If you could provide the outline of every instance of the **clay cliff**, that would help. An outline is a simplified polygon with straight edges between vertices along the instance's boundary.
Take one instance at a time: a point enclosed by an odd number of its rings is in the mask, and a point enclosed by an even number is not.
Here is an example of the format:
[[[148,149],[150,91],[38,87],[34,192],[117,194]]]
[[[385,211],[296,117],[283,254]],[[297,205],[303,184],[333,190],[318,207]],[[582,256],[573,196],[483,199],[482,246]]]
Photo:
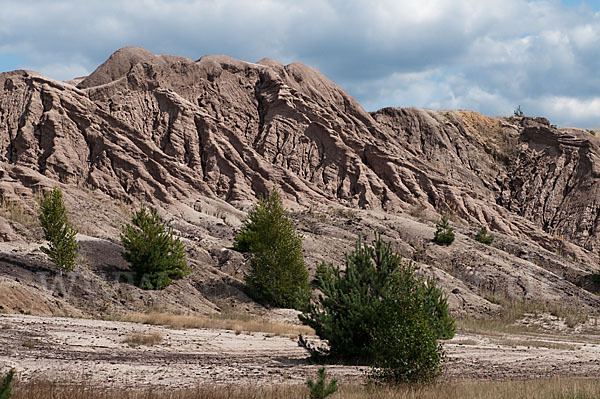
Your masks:
[[[347,93],[314,69],[299,63],[284,65],[266,58],[254,64],[222,56],[205,56],[196,61],[183,57],[155,55],[143,49],[127,47],[116,52],[89,76],[65,84],[28,70],[0,74],[0,195],[6,208],[21,210],[23,221],[6,211],[0,217],[0,239],[8,243],[39,241],[34,225],[23,222],[35,214],[35,197],[42,188],[60,184],[90,243],[94,237],[118,248],[119,222],[128,218],[118,209],[144,202],[156,205],[190,242],[198,273],[189,295],[199,290],[209,304],[215,302],[203,286],[210,280],[239,291],[239,257],[226,249],[248,206],[271,189],[278,186],[307,238],[309,262],[340,260],[340,254],[352,247],[353,238],[378,228],[385,231],[410,258],[424,250],[425,256],[418,258],[454,292],[452,305],[465,311],[485,311],[495,308],[483,298],[487,291],[519,298],[560,298],[564,293],[592,307],[597,304],[589,276],[596,266],[599,216],[600,139],[580,129],[559,129],[543,118],[492,118],[468,111],[434,111],[410,108],[386,108],[369,114]],[[466,241],[448,248],[438,248],[426,240],[439,213],[449,214]],[[470,230],[483,224],[498,235],[493,251],[476,245]],[[30,247],[19,260],[4,256],[5,264],[32,263]],[[318,243],[323,236],[338,237],[340,245],[326,248]],[[514,291],[522,279],[529,281],[528,288]]]

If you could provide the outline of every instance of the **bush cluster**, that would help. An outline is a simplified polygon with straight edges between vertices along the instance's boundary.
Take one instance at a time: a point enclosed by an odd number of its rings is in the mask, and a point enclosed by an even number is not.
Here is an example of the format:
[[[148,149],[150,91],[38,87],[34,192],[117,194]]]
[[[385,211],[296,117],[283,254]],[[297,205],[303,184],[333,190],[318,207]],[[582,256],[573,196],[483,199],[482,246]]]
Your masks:
[[[148,211],[143,207],[133,215],[131,224],[125,226],[121,234],[121,240],[125,250],[122,254],[123,258],[129,262],[135,274],[135,284],[144,289],[163,289],[171,283],[173,278],[179,278],[188,274],[189,270],[186,265],[184,247],[171,228],[167,228],[154,210]],[[41,251],[47,254],[61,271],[72,271],[74,267],[78,249],[78,244],[76,238],[77,231],[69,222],[61,190],[55,187],[50,191],[45,192],[40,204],[39,219],[44,232],[44,237],[49,243],[49,247],[41,247]]]
[[[436,340],[451,338],[455,331],[454,320],[449,316],[446,298],[432,279],[427,279],[417,274],[413,263],[404,261],[378,234],[372,245],[365,244],[359,239],[353,252],[346,255],[345,270],[322,263],[317,269],[315,280],[316,288],[321,291],[317,302],[311,305],[308,312],[300,315],[300,320],[314,329],[317,335],[328,342],[328,349],[316,349],[300,337],[299,344],[304,347],[315,357],[373,365],[373,375],[383,380],[395,382],[410,382],[430,380],[438,374],[443,357],[443,350]]]
[[[299,341],[314,357],[323,360],[338,360],[372,365],[372,376],[380,380],[395,383],[429,381],[439,374],[444,352],[438,340],[451,338],[455,332],[454,319],[449,315],[446,297],[433,280],[419,274],[414,263],[403,260],[378,233],[370,245],[358,239],[352,252],[345,255],[345,268],[323,263],[317,267],[314,283],[319,293],[318,300],[310,304],[311,290],[302,252],[302,237],[296,233],[296,226],[283,206],[278,192],[274,191],[251,209],[243,226],[235,237],[234,248],[247,254],[250,262],[250,270],[245,279],[248,292],[258,302],[274,306],[295,308],[306,311],[299,316],[301,321],[314,329],[317,335],[328,343],[328,348],[314,348],[300,335]],[[131,265],[138,286],[145,289],[163,289],[171,283],[173,278],[181,278],[189,273],[183,244],[159,217],[156,211],[142,207],[122,230],[121,239],[125,250],[122,255]],[[62,270],[72,270],[77,251],[76,230],[69,225],[60,189],[47,192],[41,204],[40,220],[50,249],[42,248]],[[317,381],[307,381],[312,398],[325,398],[337,390],[336,379],[326,384],[324,367]],[[454,242],[454,233],[445,215],[437,224],[434,240],[442,245]],[[490,243],[493,238],[483,227],[476,236],[477,241]],[[0,386],[4,392],[10,392],[11,372]]]

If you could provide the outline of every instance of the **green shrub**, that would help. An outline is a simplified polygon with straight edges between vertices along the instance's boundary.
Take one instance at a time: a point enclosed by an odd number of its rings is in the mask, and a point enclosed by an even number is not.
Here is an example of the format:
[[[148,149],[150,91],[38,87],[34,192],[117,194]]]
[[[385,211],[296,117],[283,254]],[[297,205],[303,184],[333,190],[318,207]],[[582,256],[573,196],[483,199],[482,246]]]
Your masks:
[[[13,377],[14,379],[14,370],[11,369],[2,380],[0,383],[0,399],[9,399],[11,396]]]
[[[235,237],[234,248],[239,251],[249,253],[250,265],[250,270],[245,279],[248,294],[256,301],[273,306],[305,310],[311,295],[311,290],[308,282],[309,276],[302,253],[302,237],[296,233],[296,227],[281,204],[281,200],[278,192],[274,191],[269,197],[261,198],[256,206],[248,212],[247,220]]]
[[[315,382],[309,379],[307,382],[307,384],[310,390],[310,399],[324,399],[336,392],[338,388],[337,385],[338,380],[334,378],[326,386],[326,372],[325,367],[319,368],[317,381]]]
[[[490,233],[488,236],[486,227],[482,226],[478,232],[475,237],[476,240],[480,242],[488,245],[492,243],[494,239],[494,238]]]
[[[125,250],[122,254],[123,258],[131,264],[132,269],[135,273],[135,283],[143,289],[162,289],[168,286],[174,278],[180,278],[186,276],[190,272],[185,259],[185,249],[179,238],[175,236],[172,228],[167,228],[158,216],[155,210],[148,211],[143,207],[132,217],[132,223],[125,226],[121,234],[121,240]]]
[[[436,339],[453,337],[455,330],[454,320],[449,316],[446,298],[433,280],[427,280],[417,274],[413,262],[405,262],[378,234],[371,245],[363,244],[359,238],[353,252],[346,255],[346,266],[344,272],[338,267],[322,264],[318,266],[315,279],[317,287],[322,293],[316,304],[311,304],[308,312],[299,316],[301,321],[313,328],[318,336],[329,343],[327,349],[314,348],[300,336],[299,343],[315,357],[369,364],[375,366],[374,375],[387,380],[394,376],[393,380],[420,381],[436,376],[443,355]]]
[[[439,222],[436,223],[436,231],[434,235],[434,241],[437,243],[447,245],[451,244],[455,238],[454,229],[449,226],[448,218],[444,215]]]
[[[74,267],[78,249],[78,244],[76,238],[77,230],[70,225],[63,200],[61,189],[55,187],[52,191],[46,191],[40,205],[40,210],[39,219],[44,232],[44,237],[49,243],[49,247],[40,247],[41,251],[49,256],[52,261],[58,266],[61,271],[72,271]]]
[[[428,382],[439,375],[444,357],[443,349],[438,342],[440,325],[431,320],[432,315],[428,306],[427,289],[419,278],[414,278],[408,269],[392,277],[395,281],[390,286],[390,295],[383,299],[379,307],[379,315],[376,319],[371,345],[374,357],[371,376],[384,382],[395,383]],[[452,331],[445,334],[448,338],[454,334],[454,326],[452,322]]]
[[[422,280],[424,278],[415,275],[413,270],[413,276],[417,282],[417,284],[420,288],[424,289],[423,296],[419,299],[419,303],[423,303],[425,313],[430,319],[432,327],[435,333],[436,338],[445,340],[454,338],[456,330],[456,324],[454,319],[449,313],[449,309],[446,296],[443,291],[439,288],[433,279]]]

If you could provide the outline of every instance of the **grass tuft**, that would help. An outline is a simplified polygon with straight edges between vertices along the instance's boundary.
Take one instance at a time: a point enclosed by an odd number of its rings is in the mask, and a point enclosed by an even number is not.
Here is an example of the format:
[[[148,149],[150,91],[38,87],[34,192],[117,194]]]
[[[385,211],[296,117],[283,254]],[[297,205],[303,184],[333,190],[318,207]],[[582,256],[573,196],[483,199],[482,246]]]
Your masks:
[[[532,316],[539,317],[545,315],[551,315],[561,320],[563,320],[567,327],[573,328],[588,321],[589,315],[580,309],[556,304],[550,304],[542,302],[529,300],[521,301],[510,300],[489,294],[484,296],[487,301],[502,306],[500,314],[490,318],[468,318],[456,320],[459,326],[461,331],[477,333],[482,332],[505,333],[516,333],[539,332],[543,329],[538,325],[527,325],[519,324],[518,322],[528,316]]]
[[[32,340],[26,340],[21,343],[21,346],[28,349],[34,349],[36,346],[36,342]]]
[[[10,221],[20,224],[28,229],[34,229],[40,226],[39,220],[36,215],[25,209],[20,205],[16,203],[8,201],[5,199],[0,197],[0,215]]]
[[[269,333],[282,336],[297,336],[298,334],[309,335],[314,335],[314,330],[306,326],[272,322],[257,318],[246,317],[236,318],[220,318],[219,316],[207,317],[184,315],[178,315],[167,313],[134,313],[118,317],[119,321],[135,322],[144,324],[165,326],[178,329],[197,328],[223,329],[233,331],[238,334],[242,332],[260,332]]]
[[[150,346],[160,344],[163,340],[162,334],[158,332],[153,332],[149,333],[133,333],[127,336],[122,342],[129,345],[133,347],[142,346]]]

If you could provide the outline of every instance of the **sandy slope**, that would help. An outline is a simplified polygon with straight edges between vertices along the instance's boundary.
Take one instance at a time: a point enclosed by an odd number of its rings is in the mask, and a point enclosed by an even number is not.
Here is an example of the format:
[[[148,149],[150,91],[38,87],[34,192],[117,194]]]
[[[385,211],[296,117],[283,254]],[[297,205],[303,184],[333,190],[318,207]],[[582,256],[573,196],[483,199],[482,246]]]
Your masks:
[[[232,384],[302,383],[308,377],[316,375],[317,366],[309,364],[305,359],[306,354],[297,345],[295,339],[258,333],[237,335],[231,331],[205,329],[175,330],[129,323],[68,318],[54,318],[18,315],[0,315],[0,367],[15,367],[24,379],[43,378],[56,380],[85,381],[95,384],[137,387],[152,385],[179,387],[208,383]],[[542,347],[511,346],[502,336],[459,335],[445,345],[448,357],[444,378],[507,379],[555,376],[596,376],[600,374],[600,336],[589,336],[542,338],[552,348]],[[121,342],[129,333],[157,331],[163,335],[163,343],[153,346],[131,347]],[[366,368],[350,366],[328,366],[329,372],[342,380],[359,382],[364,379]],[[524,340],[529,338],[512,336],[510,340]],[[564,345],[564,349],[556,349],[557,343]]]

